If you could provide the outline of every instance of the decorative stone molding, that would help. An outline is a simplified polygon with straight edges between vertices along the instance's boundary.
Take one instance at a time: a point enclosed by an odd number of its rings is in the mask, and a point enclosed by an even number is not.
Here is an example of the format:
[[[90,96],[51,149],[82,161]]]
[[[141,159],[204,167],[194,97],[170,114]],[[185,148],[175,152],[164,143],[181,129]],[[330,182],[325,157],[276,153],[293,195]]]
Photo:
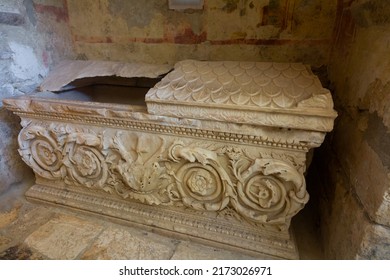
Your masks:
[[[279,154],[279,158],[285,157],[285,161],[271,156],[259,154],[257,149],[252,149],[232,143],[215,143],[211,141],[187,139],[180,139],[174,136],[158,136],[151,133],[97,129],[91,130],[84,127],[66,124],[24,121],[22,130],[19,136],[19,152],[23,159],[34,171],[38,176],[50,181],[62,180],[67,186],[80,186],[112,193],[125,199],[133,199],[147,204],[183,206],[202,211],[220,211],[228,207],[234,209],[245,219],[266,226],[275,226],[279,229],[288,227],[291,217],[303,208],[308,199],[302,170],[304,170],[304,158],[296,163],[293,156],[288,160],[285,153]]]

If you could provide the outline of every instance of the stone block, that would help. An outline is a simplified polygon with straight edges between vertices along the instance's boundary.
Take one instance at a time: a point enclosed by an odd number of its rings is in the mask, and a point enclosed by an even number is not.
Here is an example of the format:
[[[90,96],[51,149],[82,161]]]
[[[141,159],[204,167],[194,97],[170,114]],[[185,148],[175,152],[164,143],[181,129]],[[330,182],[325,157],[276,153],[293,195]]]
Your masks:
[[[81,258],[84,259],[129,260],[158,260],[156,259],[165,260],[170,259],[176,247],[176,241],[171,239],[167,238],[148,232],[135,229],[110,226],[110,227],[103,231],[87,251],[83,254]]]
[[[103,228],[101,225],[86,220],[64,215],[60,215],[59,217],[54,218],[33,232],[25,241],[27,245],[50,259],[76,259],[90,244],[101,232]]]
[[[15,207],[8,211],[1,211],[1,208],[0,211],[0,229],[1,229],[7,226],[13,222],[18,218],[20,210],[21,205],[17,206],[19,207]]]
[[[333,143],[344,170],[345,170],[350,182],[351,191],[355,192],[370,218],[377,223],[385,225],[390,225],[390,218],[388,214],[390,202],[388,195],[390,187],[389,172],[389,155],[387,135],[385,128],[376,114],[353,115],[346,113],[339,119],[335,129],[335,135]]]
[[[372,150],[370,146],[365,142],[362,142],[362,148],[360,151],[361,155],[358,160],[365,162],[365,164],[356,163],[357,167],[354,171],[356,171],[355,175],[349,174],[354,182],[355,190],[360,200],[368,214],[371,220],[375,221],[377,223],[389,226],[390,224],[390,219],[388,210],[390,205],[390,201],[388,196],[389,188],[390,188],[389,171],[388,167],[383,166],[379,154]]]
[[[364,237],[361,244],[361,247],[356,257],[358,259],[375,259],[390,260],[390,229],[381,225],[371,223],[366,225]]]
[[[4,251],[0,253],[0,259],[3,260],[45,260],[44,256],[40,255],[40,254],[33,251],[31,249],[24,245],[18,245],[11,247]]]
[[[174,260],[243,260],[247,259],[248,260],[255,259],[254,257],[244,254],[238,253],[240,252],[229,251],[222,249],[207,246],[198,244],[193,242],[186,241],[184,242],[180,242],[175,251],[171,259]],[[265,255],[260,259],[268,259],[271,257]],[[256,256],[259,258],[261,256]]]
[[[49,208],[40,206],[32,205],[29,203],[24,203],[18,212],[18,215],[16,219],[12,219],[12,222],[7,224],[2,230],[3,234],[13,240],[23,240],[35,230],[52,218],[54,214]]]
[[[327,165],[332,166],[326,180],[321,181],[325,183],[322,187],[322,193],[320,202],[322,211],[321,216],[321,226],[325,255],[327,259],[389,259],[389,229],[370,220],[366,211],[356,193],[339,163],[333,157]]]

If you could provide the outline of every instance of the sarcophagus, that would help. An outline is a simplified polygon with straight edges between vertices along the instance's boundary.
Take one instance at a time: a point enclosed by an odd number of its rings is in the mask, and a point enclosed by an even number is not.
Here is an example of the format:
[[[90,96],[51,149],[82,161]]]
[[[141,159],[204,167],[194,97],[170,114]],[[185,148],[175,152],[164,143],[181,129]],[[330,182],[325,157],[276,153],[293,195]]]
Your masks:
[[[129,65],[133,72],[127,75],[127,86],[86,86],[57,93],[46,92],[4,100],[5,106],[21,117],[23,128],[19,135],[20,155],[36,174],[36,184],[25,193],[28,199],[54,204],[114,218],[119,221],[148,226],[166,233],[176,234],[221,246],[238,249],[254,254],[276,258],[298,258],[298,252],[289,226],[292,217],[302,209],[309,199],[304,178],[308,152],[321,144],[327,131],[331,131],[336,114],[329,91],[323,88],[318,79],[307,66],[295,63],[229,62],[187,61],[178,62],[172,71],[161,78],[158,71],[146,78],[145,72],[152,71],[153,66]],[[58,79],[67,78],[62,74]]]

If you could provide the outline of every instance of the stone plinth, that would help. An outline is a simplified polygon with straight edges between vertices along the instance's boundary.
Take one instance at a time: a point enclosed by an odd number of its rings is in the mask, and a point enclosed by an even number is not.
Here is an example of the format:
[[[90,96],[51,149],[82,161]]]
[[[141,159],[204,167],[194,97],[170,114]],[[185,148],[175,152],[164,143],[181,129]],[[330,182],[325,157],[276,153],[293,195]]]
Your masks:
[[[275,258],[297,258],[298,254],[289,227],[291,219],[309,200],[305,185],[306,155],[310,149],[322,144],[326,131],[331,131],[335,114],[330,93],[322,88],[317,78],[302,64],[293,64],[183,61],[178,63],[173,70],[151,89],[132,87],[125,89],[114,86],[91,92],[71,91],[55,94],[49,92],[5,100],[3,104],[22,118],[22,130],[19,135],[20,156],[35,171],[36,183],[25,195],[30,199],[51,203],[111,217],[130,223],[151,226],[160,231],[234,248],[254,254],[271,256]],[[107,104],[107,95],[117,102]],[[141,102],[146,91],[146,106]]]

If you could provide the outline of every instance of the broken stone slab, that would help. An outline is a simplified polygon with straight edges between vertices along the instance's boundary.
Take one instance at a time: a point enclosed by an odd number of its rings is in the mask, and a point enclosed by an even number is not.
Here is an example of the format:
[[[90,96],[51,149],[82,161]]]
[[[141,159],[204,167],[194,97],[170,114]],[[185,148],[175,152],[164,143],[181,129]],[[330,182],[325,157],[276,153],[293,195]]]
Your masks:
[[[142,63],[127,63],[123,62],[101,61],[67,60],[69,61],[63,61],[45,78],[40,87],[40,91],[50,91],[57,92],[65,89],[64,87],[75,81],[88,78],[101,77],[144,78],[157,78],[162,75],[167,73],[173,68],[169,65],[158,65]],[[81,85],[85,86],[94,82],[94,80],[89,80],[89,83],[84,83]]]

